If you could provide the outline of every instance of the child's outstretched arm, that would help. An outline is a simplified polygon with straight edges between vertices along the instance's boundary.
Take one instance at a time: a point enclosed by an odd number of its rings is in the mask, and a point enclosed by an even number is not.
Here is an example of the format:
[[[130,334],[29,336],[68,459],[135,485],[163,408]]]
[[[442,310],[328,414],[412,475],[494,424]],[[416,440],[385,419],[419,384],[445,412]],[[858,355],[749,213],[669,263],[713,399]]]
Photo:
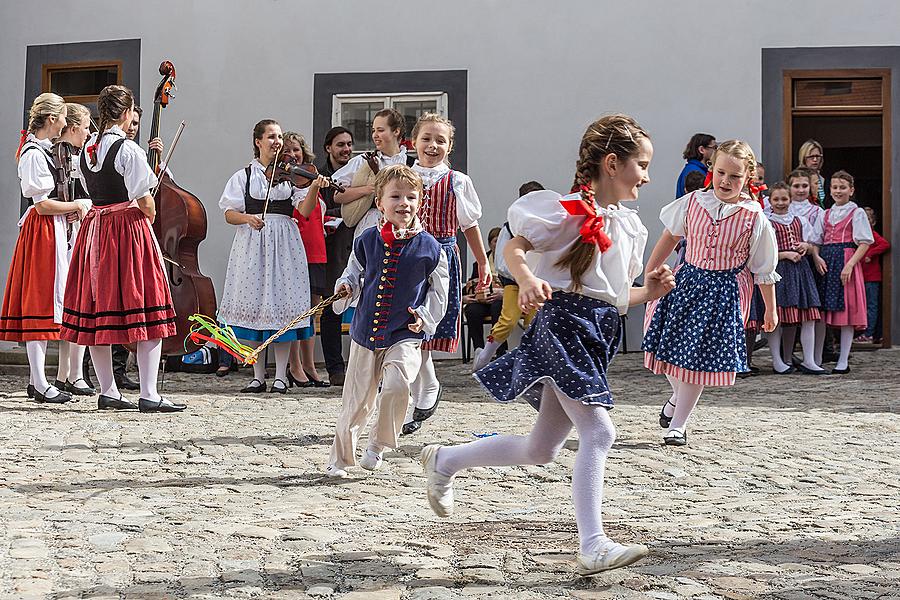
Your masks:
[[[629,300],[629,306],[646,303],[659,298],[675,288],[675,277],[670,267],[666,264],[646,273],[644,286],[635,286],[630,289]]]
[[[648,261],[646,267],[648,274],[655,271],[664,264],[667,258],[671,255],[681,238],[680,236],[676,236],[667,229],[664,229],[657,243],[654,248]]]
[[[489,266],[488,259],[483,242],[482,235],[478,223],[463,231],[464,235],[478,265],[479,275],[478,289],[483,289],[489,287],[492,281],[492,274]]]
[[[526,313],[543,306],[544,302],[550,299],[552,295],[552,288],[547,282],[536,277],[527,265],[525,258],[526,253],[534,248],[526,238],[519,236],[514,236],[506,245],[504,249],[504,256],[510,273],[517,282],[519,289],[518,303],[520,308]]]

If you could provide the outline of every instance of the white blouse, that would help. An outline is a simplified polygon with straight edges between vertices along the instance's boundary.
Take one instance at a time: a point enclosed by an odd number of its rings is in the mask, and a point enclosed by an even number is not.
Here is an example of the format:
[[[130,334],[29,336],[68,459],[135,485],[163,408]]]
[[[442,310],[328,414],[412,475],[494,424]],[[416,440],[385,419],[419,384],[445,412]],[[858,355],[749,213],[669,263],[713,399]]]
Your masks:
[[[574,291],[569,268],[561,268],[556,264],[574,244],[582,244],[580,231],[586,217],[570,215],[559,201],[580,199],[578,193],[563,197],[554,191],[544,190],[529,193],[513,203],[508,212],[508,221],[513,234],[526,238],[535,250],[528,252],[528,264],[535,276],[548,282],[554,290]],[[603,216],[603,229],[612,241],[612,246],[605,252],[597,251],[591,264],[582,277],[582,287],[578,293],[605,301],[615,306],[623,314],[628,310],[631,285],[643,270],[643,255],[648,236],[647,230],[641,221],[637,211],[616,205],[605,208],[595,207],[598,214]]]
[[[801,235],[804,242],[810,242],[810,238],[814,236],[813,227],[805,217],[793,214],[789,210],[786,214],[780,214],[772,213],[768,215],[770,222],[787,226],[791,225],[795,218],[799,218],[801,225]]]
[[[457,218],[461,229],[466,230],[476,225],[482,214],[482,206],[471,179],[467,174],[455,170],[453,177],[453,191],[456,197],[456,208]],[[412,168],[423,180],[424,189],[429,189],[451,169],[444,162],[435,167],[423,167],[416,161]]]
[[[90,158],[86,158],[88,169],[94,172],[99,172],[102,166],[109,148],[120,139],[126,138],[125,142],[121,147],[114,161],[114,167],[117,173],[123,176],[129,200],[136,200],[148,194],[157,185],[158,180],[149,165],[145,151],[133,141],[127,139],[125,132],[117,126],[112,126],[101,139],[97,152],[97,159],[96,166],[91,166]],[[76,172],[84,184],[89,196],[91,195],[81,169],[81,162],[79,158]],[[98,134],[94,132],[86,143],[85,148],[95,143]]]
[[[661,209],[660,219],[667,230],[674,236],[684,237],[689,198],[694,195],[699,205],[716,221],[726,218],[743,208],[759,215],[755,220],[750,240],[750,247],[747,265],[757,284],[775,284],[780,278],[776,272],[778,260],[778,251],[774,230],[758,202],[746,195],[742,195],[739,201],[734,203],[723,202],[717,198],[713,190],[690,192]]]
[[[792,200],[789,209],[789,213],[803,218],[808,222],[811,227],[811,237],[805,241],[818,245],[822,245],[824,237],[824,219],[825,211],[819,205],[810,203],[806,200]]]
[[[339,183],[344,187],[349,187],[355,174],[359,171],[366,162],[362,154],[354,157],[345,165],[332,174],[331,180]],[[399,153],[393,156],[386,156],[379,152],[375,153],[380,169],[397,164],[406,164],[407,158],[406,147],[401,147]]]
[[[247,181],[246,170],[243,168],[233,174],[226,184],[218,205],[224,213],[230,210],[245,212],[245,199],[244,195]],[[265,168],[255,157],[250,164],[250,194],[254,199],[265,200],[268,185],[268,179],[265,175]],[[295,208],[306,197],[306,191],[295,188],[288,182],[282,183],[273,185],[269,193],[269,202],[290,200]]]
[[[852,211],[852,233],[853,239],[856,244],[874,244],[874,238],[867,214],[852,200],[842,205],[833,205],[827,213],[827,220],[829,225],[835,225],[847,217]]]
[[[39,152],[33,151],[22,154],[17,167],[23,197],[30,198],[35,204],[49,198],[55,187],[55,183],[46,152]],[[36,146],[45,151],[49,151],[52,145],[51,139],[38,139],[30,132],[22,148],[23,152],[28,145]]]

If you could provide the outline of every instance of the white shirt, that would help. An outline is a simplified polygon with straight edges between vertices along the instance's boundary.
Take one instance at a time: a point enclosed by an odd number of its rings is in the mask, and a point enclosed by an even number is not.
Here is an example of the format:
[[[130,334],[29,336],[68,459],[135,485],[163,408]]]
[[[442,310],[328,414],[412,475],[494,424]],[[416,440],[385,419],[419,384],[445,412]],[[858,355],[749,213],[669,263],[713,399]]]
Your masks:
[[[827,220],[829,225],[835,225],[847,217],[852,211],[852,234],[853,240],[857,245],[862,244],[874,244],[874,238],[867,214],[853,201],[849,201],[842,205],[833,205],[827,212]]]
[[[495,246],[495,251],[493,257],[494,268],[497,274],[510,279],[514,279],[509,271],[503,252],[505,246],[512,238],[509,228],[508,223],[504,223],[498,236]]]
[[[788,212],[784,214],[780,214],[772,213],[768,215],[769,221],[773,223],[776,223],[787,226],[791,225],[794,219],[798,218],[801,224],[801,231],[802,241],[806,242],[810,242],[810,238],[814,236],[813,227],[806,218],[800,215],[794,215],[789,209]]]
[[[91,165],[90,156],[86,157],[88,169],[95,173],[100,171],[110,147],[120,139],[126,139],[122,145],[114,161],[114,167],[117,173],[123,176],[125,185],[128,192],[128,200],[132,201],[149,194],[152,189],[157,185],[158,180],[147,162],[147,156],[144,150],[134,142],[127,139],[125,132],[115,125],[106,131],[106,135],[102,136],[97,152],[97,161],[95,166]],[[78,175],[82,180],[90,197],[91,193],[81,169],[81,163],[79,159],[77,169]],[[86,143],[85,148],[95,143],[98,134],[94,132]]]
[[[17,167],[23,197],[30,198],[35,204],[47,199],[55,190],[55,183],[46,152],[51,150],[52,142],[48,139],[39,139],[29,132],[22,151],[29,145],[39,147],[42,151],[40,152],[33,150],[21,155]]]
[[[456,209],[457,217],[460,227],[463,231],[475,226],[482,213],[482,206],[471,179],[467,174],[455,170],[453,177],[453,189],[456,199]],[[448,165],[442,163],[435,167],[423,167],[417,160],[411,168],[422,178],[424,188],[428,189],[434,186],[450,169]]]
[[[359,171],[366,162],[362,154],[354,157],[345,165],[333,173],[331,179],[345,187],[349,187],[355,174]],[[386,156],[380,152],[376,152],[376,158],[380,169],[397,164],[406,164],[407,158],[406,147],[401,147],[399,153],[393,156]]]
[[[811,237],[805,241],[818,245],[822,245],[824,234],[824,219],[825,211],[819,205],[811,203],[807,200],[792,200],[789,207],[789,212],[805,219],[811,225]]]
[[[569,269],[556,266],[574,244],[582,244],[580,231],[586,217],[570,215],[559,201],[580,199],[578,193],[563,197],[554,191],[542,190],[529,193],[513,203],[508,212],[508,221],[513,234],[526,238],[535,250],[528,253],[528,263],[535,276],[548,282],[554,290],[575,291]],[[648,236],[647,230],[641,221],[637,211],[616,204],[605,208],[594,207],[599,215],[604,217],[603,229],[612,241],[612,246],[605,252],[597,251],[591,264],[582,277],[582,286],[578,293],[605,301],[613,305],[623,314],[628,310],[631,285],[643,270],[643,255]]]
[[[713,190],[691,192],[667,205],[661,210],[660,219],[665,227],[672,235],[684,237],[689,198],[694,195],[697,202],[714,220],[718,221],[728,217],[743,208],[759,215],[755,220],[750,239],[750,246],[747,266],[753,275],[756,284],[775,284],[780,278],[776,272],[778,260],[778,251],[774,230],[758,202],[748,196],[742,195],[739,201],[732,203],[724,202],[717,198]]]
[[[219,202],[219,207],[225,212],[232,210],[239,212],[245,212],[245,199],[244,195],[247,181],[246,169],[239,169],[227,182]],[[265,174],[265,169],[258,159],[254,159],[250,164],[250,196],[261,201],[265,199],[269,181]],[[290,200],[295,208],[306,195],[306,191],[295,188],[288,182],[273,185],[269,193],[269,202]]]

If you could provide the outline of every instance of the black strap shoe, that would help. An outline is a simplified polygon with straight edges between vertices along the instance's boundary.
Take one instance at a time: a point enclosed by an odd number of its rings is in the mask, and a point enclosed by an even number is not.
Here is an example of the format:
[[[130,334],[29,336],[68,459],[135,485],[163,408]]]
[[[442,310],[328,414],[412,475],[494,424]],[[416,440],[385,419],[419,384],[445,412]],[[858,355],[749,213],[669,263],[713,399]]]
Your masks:
[[[29,384],[28,385],[26,389],[27,397],[31,399],[35,398],[35,389],[33,385]]]
[[[309,388],[314,386],[313,382],[309,380],[301,382],[288,371],[287,375],[290,387]]]
[[[667,405],[675,406],[671,401],[671,397],[666,403],[660,411],[659,416],[659,424],[661,428],[668,429],[670,425],[671,421],[673,417],[666,416],[664,410]]]
[[[54,403],[59,404],[66,403],[72,400],[72,395],[53,386],[51,386],[42,393],[35,388],[35,401],[43,403]],[[47,397],[46,394],[52,389],[58,392],[55,396]]]
[[[266,392],[266,387],[265,383],[255,378],[247,386],[240,390],[240,393],[262,393]],[[255,381],[256,385],[253,385]]]
[[[184,404],[178,404],[163,398],[157,401],[140,398],[139,401],[139,411],[142,413],[154,413],[158,412],[167,413],[183,411],[188,407]]]
[[[424,421],[431,417],[435,412],[442,397],[443,389],[439,383],[439,387],[435,401],[432,407],[428,409],[423,409],[415,408],[413,412],[413,421]]]
[[[288,389],[288,385],[283,379],[276,378],[274,381],[272,386],[270,390],[269,389],[270,393],[275,393],[286,394]],[[280,382],[281,386],[276,385]]]
[[[75,385],[78,381],[84,381],[87,386],[87,382],[82,378],[78,378],[73,382],[65,381],[65,390],[74,395],[85,396],[92,396],[96,394],[96,390],[92,387],[88,385],[87,387],[82,388]]]
[[[98,410],[135,410],[139,408],[134,402],[127,400],[121,395],[117,398],[100,394],[98,398]]]

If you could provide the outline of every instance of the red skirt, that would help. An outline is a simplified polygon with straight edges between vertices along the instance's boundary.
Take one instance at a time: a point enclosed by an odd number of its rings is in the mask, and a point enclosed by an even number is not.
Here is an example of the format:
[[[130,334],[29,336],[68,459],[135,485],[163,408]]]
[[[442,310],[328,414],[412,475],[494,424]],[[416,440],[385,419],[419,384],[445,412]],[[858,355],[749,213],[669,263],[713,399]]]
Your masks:
[[[93,208],[82,222],[72,254],[64,299],[63,321],[60,335],[62,339],[86,346],[121,344],[165,338],[176,334],[175,313],[157,242],[146,217],[136,206],[125,202],[114,205]]]
[[[56,262],[56,245],[54,215],[39,215],[36,210],[31,209],[20,230],[7,279],[0,321],[0,340],[13,341],[59,340],[60,325],[54,321],[54,309]]]

